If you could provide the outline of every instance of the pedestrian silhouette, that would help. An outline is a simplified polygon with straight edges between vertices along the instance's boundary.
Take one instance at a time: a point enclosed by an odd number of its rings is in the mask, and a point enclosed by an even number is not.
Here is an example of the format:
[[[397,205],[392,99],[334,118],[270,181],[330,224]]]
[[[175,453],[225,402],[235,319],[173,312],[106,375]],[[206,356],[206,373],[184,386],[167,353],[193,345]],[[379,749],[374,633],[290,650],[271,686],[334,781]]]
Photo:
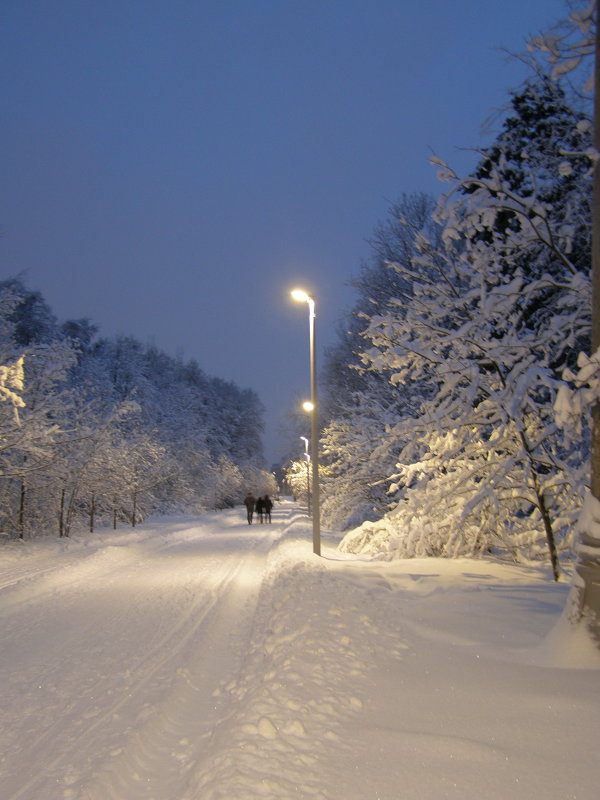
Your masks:
[[[265,522],[271,523],[271,511],[273,506],[273,502],[267,494],[262,500],[263,511],[264,517]]]
[[[263,523],[264,502],[262,497],[259,497],[256,501],[255,508],[257,516],[260,523]]]
[[[244,500],[244,505],[246,506],[247,514],[247,518],[248,524],[252,524],[253,515],[255,508],[256,500],[254,496],[251,492],[248,492]]]

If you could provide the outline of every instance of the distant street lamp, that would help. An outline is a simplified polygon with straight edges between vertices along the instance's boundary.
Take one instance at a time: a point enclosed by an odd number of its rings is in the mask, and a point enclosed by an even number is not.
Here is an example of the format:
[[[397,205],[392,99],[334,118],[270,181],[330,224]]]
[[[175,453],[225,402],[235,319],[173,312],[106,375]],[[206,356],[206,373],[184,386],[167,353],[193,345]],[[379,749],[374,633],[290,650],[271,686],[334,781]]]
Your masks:
[[[304,441],[305,449],[304,455],[306,463],[307,489],[307,510],[309,517],[311,514],[311,504],[310,481],[310,463],[309,442],[308,438],[300,435],[300,439]]]
[[[320,512],[319,489],[319,467],[318,446],[319,436],[317,392],[316,348],[315,325],[315,300],[302,289],[295,289],[290,293],[293,299],[299,302],[306,302],[309,307],[309,342],[310,364],[310,385],[312,409],[311,414],[311,439],[312,481],[312,515],[313,537],[313,552],[317,555],[321,555],[320,538]]]

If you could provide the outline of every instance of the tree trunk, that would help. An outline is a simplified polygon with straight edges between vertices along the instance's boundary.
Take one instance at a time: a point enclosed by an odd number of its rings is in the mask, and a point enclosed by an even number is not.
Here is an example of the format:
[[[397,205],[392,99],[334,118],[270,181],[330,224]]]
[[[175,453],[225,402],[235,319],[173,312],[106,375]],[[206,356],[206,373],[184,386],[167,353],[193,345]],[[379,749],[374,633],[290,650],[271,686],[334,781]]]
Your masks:
[[[62,488],[61,493],[60,503],[59,510],[59,538],[64,537],[64,517],[65,495],[65,488]]]
[[[550,517],[546,504],[544,494],[539,484],[532,449],[524,433],[521,431],[519,435],[524,449],[528,457],[531,477],[533,488],[536,498],[536,504],[542,517],[550,558],[554,578],[555,582],[559,580],[559,563],[554,534]]]
[[[539,492],[536,486],[536,492],[538,508],[541,514],[544,526],[550,557],[554,580],[558,581],[560,576],[559,573],[559,563],[553,531],[549,514],[547,509],[543,492]]]
[[[95,512],[95,494],[92,494],[90,509],[90,532],[92,533],[94,532]]]
[[[70,530],[71,522],[73,517],[76,497],[77,493],[77,489],[75,487],[71,492],[68,502],[66,506],[66,511],[64,519],[63,532],[64,537],[70,537]]]
[[[24,530],[25,510],[26,492],[26,488],[24,480],[21,480],[20,485],[20,500],[19,504],[18,525],[19,538],[24,540]]]

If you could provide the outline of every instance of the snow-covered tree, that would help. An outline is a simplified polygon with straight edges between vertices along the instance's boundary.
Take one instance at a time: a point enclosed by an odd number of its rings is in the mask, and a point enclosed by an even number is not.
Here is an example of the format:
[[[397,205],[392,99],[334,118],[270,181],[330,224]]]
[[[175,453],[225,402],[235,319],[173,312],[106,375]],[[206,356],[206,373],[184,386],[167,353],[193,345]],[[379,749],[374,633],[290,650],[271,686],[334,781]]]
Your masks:
[[[343,531],[364,521],[378,519],[388,510],[390,502],[387,493],[389,475],[398,458],[399,443],[393,432],[398,418],[395,408],[387,409],[377,397],[363,392],[352,396],[352,405],[348,404],[344,414],[340,415],[327,426],[322,437],[321,445],[326,466],[322,471],[323,493],[321,508],[324,525]]]
[[[24,357],[22,354],[12,363],[0,367],[0,402],[8,404],[12,410],[11,416],[13,421],[18,425],[19,423],[19,409],[25,406],[22,396],[24,385],[24,369],[23,367]],[[5,433],[2,437],[4,441]]]
[[[305,457],[289,461],[285,468],[285,480],[295,498],[306,505],[310,506],[311,481],[312,477],[310,463]]]
[[[326,352],[322,376],[321,422],[326,425],[329,421],[346,416],[347,410],[354,418],[357,404],[350,399],[360,393],[369,396],[375,395],[384,406],[399,405],[406,401],[391,389],[385,377],[374,372],[364,370],[360,355],[364,347],[363,333],[371,317],[384,311],[394,299],[406,293],[407,287],[403,285],[401,276],[389,267],[390,263],[410,263],[415,253],[415,241],[419,235],[426,235],[432,242],[438,239],[440,232],[439,225],[432,219],[436,204],[434,198],[424,193],[416,193],[404,195],[390,207],[387,218],[376,226],[369,242],[372,252],[370,258],[362,264],[358,275],[350,283],[359,295],[354,305],[339,323],[337,343]]]
[[[482,153],[479,168],[463,180],[437,158],[441,177],[454,185],[440,203],[437,218],[443,227],[442,244],[419,235],[412,263],[394,263],[400,291],[389,310],[372,316],[365,334],[374,346],[363,353],[365,362],[403,392],[413,385],[428,387],[417,414],[399,420],[392,433],[403,445],[391,488],[395,505],[384,525],[376,526],[383,546],[400,555],[473,553],[500,548],[518,557],[535,555],[545,541],[556,577],[558,573],[557,547],[566,540],[581,501],[581,485],[572,481],[585,459],[585,448],[570,448],[555,423],[553,405],[562,381],[561,370],[573,360],[573,351],[590,337],[589,275],[590,127],[582,112],[569,112],[563,93],[541,78],[514,96],[513,109],[493,147]],[[347,539],[345,547],[365,546],[365,529]],[[546,133],[534,139],[532,130]]]
[[[195,362],[185,363],[129,337],[96,340],[96,328],[88,319],[72,320],[59,325],[39,293],[30,291],[17,279],[0,284],[0,523],[5,531],[22,535],[52,530],[66,537],[75,526],[94,526],[122,521],[137,522],[149,513],[161,510],[215,508],[240,502],[249,484],[271,494],[276,489],[272,475],[264,470],[261,438],[263,409],[255,393],[204,374]]]
[[[325,524],[342,529],[385,513],[389,500],[385,495],[386,479],[392,473],[404,440],[394,438],[395,422],[413,409],[417,398],[421,400],[428,389],[423,385],[412,385],[409,390],[401,392],[391,385],[385,373],[366,369],[360,355],[365,345],[363,334],[373,316],[397,308],[397,299],[410,291],[401,274],[389,267],[390,261],[410,265],[418,238],[427,235],[431,241],[438,241],[441,228],[431,217],[436,206],[433,198],[421,193],[403,196],[390,209],[388,218],[376,227],[371,239],[372,257],[361,266],[360,274],[352,283],[358,293],[357,301],[340,326],[337,344],[327,354],[322,380],[324,401],[322,447],[324,456],[322,509]]]
[[[584,3],[579,0],[568,19],[530,42],[530,50],[537,54],[541,51],[553,66],[552,75],[556,79],[564,74],[579,81],[585,92],[594,92],[594,137],[590,155],[594,163],[593,172],[594,183],[591,225],[592,229],[592,307],[591,344],[589,357],[584,353],[578,358],[579,375],[572,376],[579,385],[575,396],[579,400],[577,413],[586,420],[592,418],[590,463],[591,469],[590,490],[586,499],[578,525],[579,534],[578,561],[570,602],[570,618],[577,623],[583,620],[596,640],[600,643],[600,599],[597,589],[600,578],[600,413],[600,395],[598,388],[596,367],[600,345],[600,163],[598,159],[600,148],[600,96],[598,89],[600,82],[600,30],[596,0]],[[559,398],[558,417],[565,423],[565,393]]]

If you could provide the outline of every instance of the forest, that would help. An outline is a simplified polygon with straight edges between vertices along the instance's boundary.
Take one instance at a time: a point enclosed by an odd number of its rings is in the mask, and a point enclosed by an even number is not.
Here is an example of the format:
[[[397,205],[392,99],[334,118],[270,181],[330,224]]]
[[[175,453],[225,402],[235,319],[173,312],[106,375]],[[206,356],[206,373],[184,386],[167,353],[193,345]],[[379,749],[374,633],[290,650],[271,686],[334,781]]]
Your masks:
[[[128,337],[98,338],[95,326],[87,319],[72,320],[59,324],[39,292],[29,290],[19,278],[0,283],[0,457],[0,531],[10,537],[26,538],[45,532],[67,537],[75,526],[93,531],[99,526],[135,525],[152,513],[184,509],[190,512],[229,507],[240,502],[249,484],[267,493],[274,493],[274,477],[265,471],[261,439],[264,410],[255,392],[205,374],[195,361],[185,362]]]

